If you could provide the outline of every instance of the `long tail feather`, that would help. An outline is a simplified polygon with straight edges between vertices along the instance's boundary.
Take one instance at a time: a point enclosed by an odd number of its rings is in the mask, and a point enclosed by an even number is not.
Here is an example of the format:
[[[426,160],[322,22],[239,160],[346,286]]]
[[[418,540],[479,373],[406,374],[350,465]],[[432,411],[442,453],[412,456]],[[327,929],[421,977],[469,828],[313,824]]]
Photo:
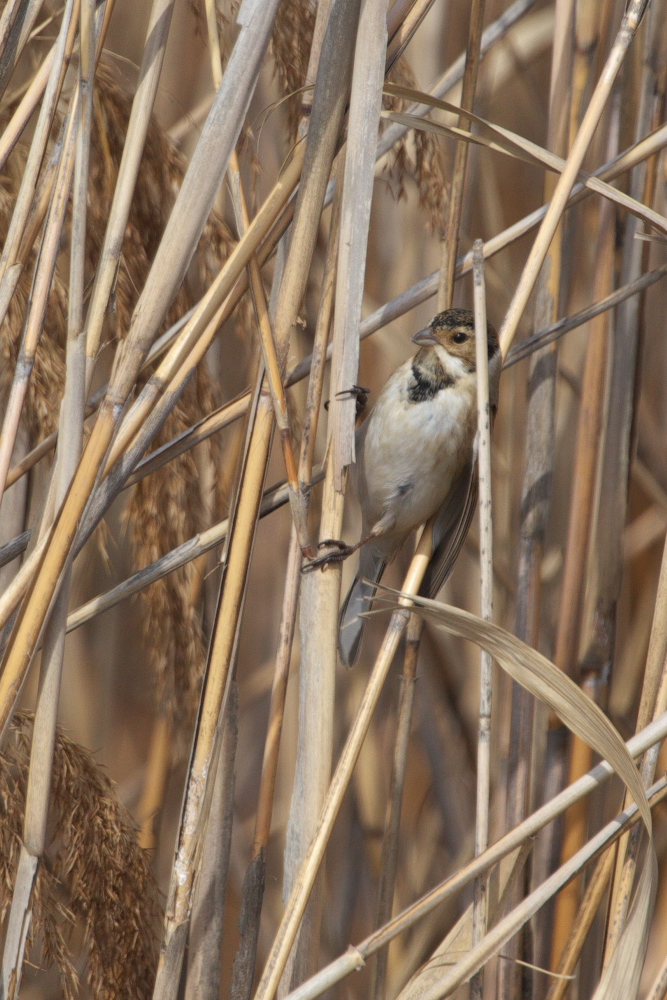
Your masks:
[[[366,621],[360,614],[369,611],[386,563],[385,558],[367,545],[362,548],[357,574],[341,609],[339,635],[339,653],[342,661],[348,668],[355,665],[359,657]]]

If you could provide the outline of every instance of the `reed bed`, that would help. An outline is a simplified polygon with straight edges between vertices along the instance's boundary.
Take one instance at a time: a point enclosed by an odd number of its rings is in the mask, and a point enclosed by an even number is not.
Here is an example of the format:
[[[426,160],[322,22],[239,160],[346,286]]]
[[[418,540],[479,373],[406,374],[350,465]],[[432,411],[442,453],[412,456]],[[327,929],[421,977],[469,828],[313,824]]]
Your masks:
[[[665,0],[241,0],[4,1],[0,17],[0,906],[3,998],[257,1000],[366,997],[376,1000],[575,1000],[667,997],[667,789],[663,743],[667,735],[667,355],[664,334],[667,287],[667,5]],[[409,336],[452,305],[475,311],[478,372],[485,371],[487,318],[499,332],[504,364],[497,414],[480,377],[476,460],[480,506],[437,601],[419,596],[435,543],[430,521],[388,567],[370,617],[360,663],[347,672],[337,657],[338,615],[357,558],[304,572],[313,557],[359,537],[360,513],[353,485],[355,433],[389,374],[412,353]]]

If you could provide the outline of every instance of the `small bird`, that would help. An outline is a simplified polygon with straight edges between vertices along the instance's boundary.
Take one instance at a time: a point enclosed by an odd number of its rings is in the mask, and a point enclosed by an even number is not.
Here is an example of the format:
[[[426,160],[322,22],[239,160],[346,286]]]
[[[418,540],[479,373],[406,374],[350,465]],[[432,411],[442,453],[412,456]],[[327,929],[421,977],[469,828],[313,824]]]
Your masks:
[[[373,409],[356,434],[356,464],[353,475],[362,513],[362,538],[354,547],[336,542],[340,550],[314,562],[318,563],[346,558],[360,547],[361,553],[357,574],[340,612],[339,654],[347,667],[357,663],[366,619],[359,616],[369,610],[386,564],[392,560],[410,533],[438,512],[433,531],[434,553],[420,592],[434,597],[449,575],[467,534],[477,501],[476,435],[477,427],[477,390],[474,316],[469,310],[449,309],[436,315],[428,327],[411,338],[421,349],[395,371],[383,387]],[[502,358],[496,330],[488,324],[489,392],[492,417],[497,409]]]

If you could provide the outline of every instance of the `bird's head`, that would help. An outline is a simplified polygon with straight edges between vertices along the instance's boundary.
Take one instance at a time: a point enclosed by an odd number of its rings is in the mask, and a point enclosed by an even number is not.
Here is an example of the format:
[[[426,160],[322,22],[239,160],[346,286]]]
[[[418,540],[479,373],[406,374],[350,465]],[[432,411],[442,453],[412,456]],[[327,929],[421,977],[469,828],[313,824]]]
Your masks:
[[[462,309],[449,309],[437,314],[428,326],[412,337],[413,342],[421,347],[442,348],[451,356],[460,359],[468,372],[474,372],[476,368],[475,327],[474,315],[471,311]],[[499,339],[496,331],[491,324],[487,324],[487,340],[489,361],[499,350]]]

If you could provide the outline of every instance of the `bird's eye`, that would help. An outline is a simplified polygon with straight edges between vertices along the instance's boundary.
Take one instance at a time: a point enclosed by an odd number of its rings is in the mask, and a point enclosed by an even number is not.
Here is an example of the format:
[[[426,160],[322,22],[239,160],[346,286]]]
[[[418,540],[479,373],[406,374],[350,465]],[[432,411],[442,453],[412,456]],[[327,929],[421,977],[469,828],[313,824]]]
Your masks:
[[[461,331],[454,332],[453,339],[454,343],[460,344],[464,343],[468,339],[467,334]]]

